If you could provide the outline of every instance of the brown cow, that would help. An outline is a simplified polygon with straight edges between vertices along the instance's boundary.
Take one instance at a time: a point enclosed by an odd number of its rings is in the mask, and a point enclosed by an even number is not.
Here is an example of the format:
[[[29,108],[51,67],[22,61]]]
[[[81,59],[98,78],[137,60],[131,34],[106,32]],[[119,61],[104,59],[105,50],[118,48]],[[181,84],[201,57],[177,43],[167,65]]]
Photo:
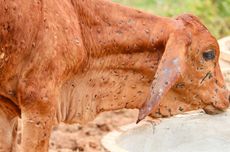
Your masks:
[[[14,138],[13,129],[18,116],[22,118],[22,142],[20,148],[22,152],[43,152],[48,151],[49,139],[52,127],[59,122],[74,123],[84,123],[94,119],[98,113],[105,111],[126,108],[140,108],[139,121],[148,115],[155,117],[164,117],[195,109],[202,108],[209,113],[218,113],[225,110],[229,105],[229,93],[224,86],[224,82],[218,65],[219,48],[216,40],[201,23],[196,17],[186,14],[173,19],[156,16],[129,8],[104,0],[49,0],[45,1],[39,0],[23,0],[19,1],[13,0],[0,0],[0,113],[0,151],[6,152],[12,150],[11,146]]]

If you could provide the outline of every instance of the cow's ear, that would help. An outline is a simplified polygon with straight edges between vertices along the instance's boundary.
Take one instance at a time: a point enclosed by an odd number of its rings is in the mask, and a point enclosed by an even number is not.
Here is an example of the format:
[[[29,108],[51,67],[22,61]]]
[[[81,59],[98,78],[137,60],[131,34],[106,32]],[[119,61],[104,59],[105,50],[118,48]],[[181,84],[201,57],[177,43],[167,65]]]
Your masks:
[[[170,89],[177,81],[185,71],[185,57],[186,51],[190,42],[190,38],[183,34],[184,33],[177,32],[179,33],[173,33],[170,35],[166,45],[165,51],[161,59],[158,67],[156,72],[154,81],[152,83],[150,96],[140,109],[138,118],[137,123],[143,119],[152,112],[152,110],[158,106],[160,101],[162,98]]]

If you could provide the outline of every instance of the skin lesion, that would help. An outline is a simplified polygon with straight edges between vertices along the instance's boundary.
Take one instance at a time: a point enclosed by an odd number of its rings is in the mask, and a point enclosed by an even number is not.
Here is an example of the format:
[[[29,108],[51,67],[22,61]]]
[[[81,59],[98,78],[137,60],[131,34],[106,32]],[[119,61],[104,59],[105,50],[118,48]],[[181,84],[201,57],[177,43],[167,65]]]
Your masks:
[[[125,108],[139,108],[146,99],[149,93],[149,89],[152,81],[153,81],[155,73],[157,66],[151,66],[158,62],[159,54],[158,52],[143,51],[145,52],[130,54],[115,54],[101,57],[93,58],[89,59],[89,66],[87,70],[82,73],[72,77],[65,83],[65,87],[61,88],[61,99],[59,104],[69,109],[73,109],[69,113],[66,109],[67,114],[63,114],[64,111],[60,109],[57,111],[62,111],[60,116],[59,116],[59,120],[67,118],[68,122],[80,120],[85,123],[88,119],[92,119],[97,115],[92,113],[96,111],[91,109],[96,109],[97,113],[105,111],[120,109]],[[91,118],[87,117],[87,109],[94,111],[90,114],[96,115]],[[81,113],[77,115],[72,113],[80,113]],[[74,109],[70,107],[75,107]],[[66,115],[67,116],[61,116],[62,115]]]
[[[206,79],[211,79],[213,76],[210,70],[202,79],[200,82],[201,85]]]

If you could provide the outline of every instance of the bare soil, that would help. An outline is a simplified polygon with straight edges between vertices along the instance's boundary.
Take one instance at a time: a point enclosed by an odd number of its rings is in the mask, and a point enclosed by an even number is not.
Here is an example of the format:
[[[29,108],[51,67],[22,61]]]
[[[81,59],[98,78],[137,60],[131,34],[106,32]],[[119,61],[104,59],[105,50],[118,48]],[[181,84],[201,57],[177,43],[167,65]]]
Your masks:
[[[103,136],[112,130],[115,130],[122,126],[126,124],[132,123],[136,121],[138,112],[137,110],[118,110],[120,111],[109,112],[103,113],[98,116],[94,121],[82,126],[77,124],[71,125],[62,124],[53,130],[50,142],[50,152],[108,152],[101,144],[101,140]]]

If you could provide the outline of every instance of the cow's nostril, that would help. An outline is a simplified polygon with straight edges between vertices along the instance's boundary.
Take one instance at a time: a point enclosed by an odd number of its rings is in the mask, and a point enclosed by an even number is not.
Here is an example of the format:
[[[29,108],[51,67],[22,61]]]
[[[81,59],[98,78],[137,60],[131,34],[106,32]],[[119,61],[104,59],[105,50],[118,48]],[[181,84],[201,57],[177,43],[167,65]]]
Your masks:
[[[229,101],[230,103],[230,94],[228,99]]]

